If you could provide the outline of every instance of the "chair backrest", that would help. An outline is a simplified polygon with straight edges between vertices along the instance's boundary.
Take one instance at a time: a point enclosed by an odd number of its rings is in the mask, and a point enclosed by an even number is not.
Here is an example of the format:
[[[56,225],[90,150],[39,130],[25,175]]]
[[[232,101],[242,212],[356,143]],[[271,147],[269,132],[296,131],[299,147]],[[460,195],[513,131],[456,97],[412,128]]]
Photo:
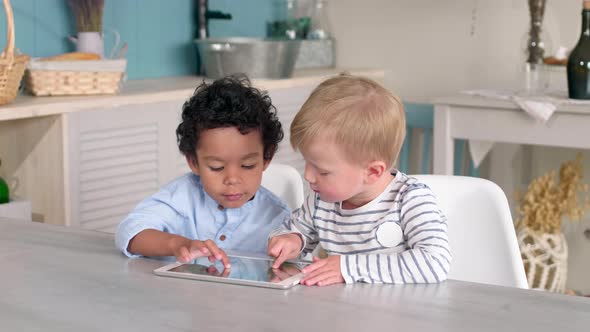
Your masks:
[[[277,163],[271,163],[263,173],[262,180],[262,186],[266,188],[283,200],[284,200],[291,209],[299,208],[303,204],[304,198],[304,188],[303,181],[297,170],[293,167],[288,165]]]
[[[480,178],[457,176],[429,175],[413,175],[419,180],[429,186],[436,196],[441,208],[448,218],[449,239],[453,257],[449,279],[523,288],[528,288],[525,272],[507,199],[502,190],[493,182]]]

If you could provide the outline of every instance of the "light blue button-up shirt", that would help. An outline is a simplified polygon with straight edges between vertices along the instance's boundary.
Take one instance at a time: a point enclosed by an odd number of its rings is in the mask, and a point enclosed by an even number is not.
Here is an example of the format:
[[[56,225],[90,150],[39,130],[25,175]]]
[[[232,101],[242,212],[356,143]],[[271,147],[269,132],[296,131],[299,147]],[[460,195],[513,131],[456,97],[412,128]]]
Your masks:
[[[268,237],[270,231],[280,226],[285,219],[289,217],[290,210],[286,204],[264,187],[260,187],[253,199],[247,202],[240,208],[223,208],[204,191],[199,176],[189,173],[166,185],[153,195],[140,203],[119,225],[115,237],[116,246],[125,254],[130,257],[137,256],[128,252],[127,248],[130,240],[140,232],[146,229],[154,229],[169,233],[183,236],[190,239],[203,240],[211,239],[223,250],[236,251],[248,253],[266,254]]]

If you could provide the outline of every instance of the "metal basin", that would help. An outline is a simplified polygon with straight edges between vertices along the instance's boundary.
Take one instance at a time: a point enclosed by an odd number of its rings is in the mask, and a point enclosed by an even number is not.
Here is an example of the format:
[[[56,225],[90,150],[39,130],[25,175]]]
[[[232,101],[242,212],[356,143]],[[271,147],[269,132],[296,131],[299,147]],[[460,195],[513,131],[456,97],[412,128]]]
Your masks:
[[[252,78],[267,78],[272,79],[291,78],[299,50],[300,40],[279,40],[256,38],[209,38],[207,39],[195,39],[201,62],[205,75],[210,78],[218,78],[237,73],[243,73]]]

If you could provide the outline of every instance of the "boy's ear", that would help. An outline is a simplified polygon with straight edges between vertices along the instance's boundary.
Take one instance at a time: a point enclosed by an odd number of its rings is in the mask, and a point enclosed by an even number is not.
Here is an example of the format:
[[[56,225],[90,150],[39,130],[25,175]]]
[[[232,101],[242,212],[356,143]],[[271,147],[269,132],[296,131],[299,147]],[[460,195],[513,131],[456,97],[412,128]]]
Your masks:
[[[379,180],[383,174],[387,172],[387,166],[385,162],[381,161],[372,161],[368,163],[368,164],[365,171],[366,173],[366,180],[368,184],[372,184]]]
[[[199,167],[197,161],[196,163],[196,159],[190,156],[186,156],[186,160],[189,167],[194,174],[199,175]]]

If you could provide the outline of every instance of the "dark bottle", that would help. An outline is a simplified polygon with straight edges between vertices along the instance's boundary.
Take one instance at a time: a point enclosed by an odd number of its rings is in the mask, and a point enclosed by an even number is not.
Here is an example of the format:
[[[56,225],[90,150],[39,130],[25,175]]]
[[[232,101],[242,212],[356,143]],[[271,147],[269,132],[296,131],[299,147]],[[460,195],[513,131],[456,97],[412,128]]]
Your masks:
[[[582,23],[582,30],[580,38],[574,49],[572,50],[568,59],[567,67],[568,89],[569,98],[578,99],[590,99],[590,0],[583,0]]]

